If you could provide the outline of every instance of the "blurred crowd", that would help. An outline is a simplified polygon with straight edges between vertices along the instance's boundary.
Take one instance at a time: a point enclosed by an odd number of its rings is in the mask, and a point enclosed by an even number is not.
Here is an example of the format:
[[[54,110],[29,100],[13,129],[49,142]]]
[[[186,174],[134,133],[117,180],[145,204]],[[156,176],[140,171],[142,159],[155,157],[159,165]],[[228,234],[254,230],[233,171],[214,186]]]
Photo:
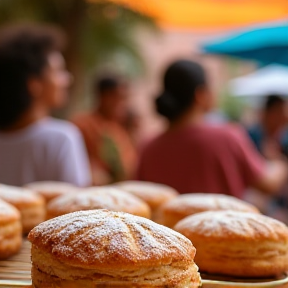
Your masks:
[[[251,201],[264,212],[288,223],[288,166],[287,162],[288,150],[288,113],[285,95],[268,95],[263,107],[259,122],[250,127],[222,120],[221,123],[214,123],[210,113],[217,104],[216,96],[212,93],[204,68],[197,62],[180,59],[169,64],[164,74],[158,76],[162,88],[155,100],[154,106],[158,114],[165,118],[167,123],[165,131],[151,139],[139,140],[139,117],[129,104],[129,81],[114,72],[96,77],[91,85],[91,96],[93,100],[91,111],[84,111],[64,121],[51,117],[52,110],[65,106],[69,100],[69,87],[73,79],[66,67],[62,52],[64,48],[59,31],[55,27],[22,25],[1,29],[0,37],[0,183],[21,186],[31,182],[48,180],[68,182],[78,186],[104,185],[129,179],[135,179],[165,184],[169,185],[181,193],[205,192],[231,195]]]

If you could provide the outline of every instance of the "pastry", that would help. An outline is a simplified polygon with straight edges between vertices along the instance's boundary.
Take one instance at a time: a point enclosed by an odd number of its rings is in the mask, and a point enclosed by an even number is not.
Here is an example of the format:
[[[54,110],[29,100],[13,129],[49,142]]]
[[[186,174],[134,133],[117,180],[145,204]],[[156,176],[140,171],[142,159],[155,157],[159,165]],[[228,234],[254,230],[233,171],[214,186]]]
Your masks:
[[[106,209],[114,211],[120,211],[148,218],[150,218],[151,214],[150,208],[145,202],[138,198],[126,192],[113,187],[107,187],[98,187],[88,188],[78,193],[64,195],[57,198],[53,200],[48,204],[47,209],[47,219],[49,219],[72,212],[83,210],[102,209]]]
[[[21,246],[22,242],[22,230],[19,211],[11,205],[1,200],[0,201],[0,259],[5,259],[9,257],[18,252]]]
[[[20,211],[23,233],[26,234],[34,227],[38,224],[45,220],[45,202],[42,196],[36,194],[28,189],[0,184],[0,199],[4,200],[14,206]]]
[[[56,197],[75,192],[76,192],[80,189],[69,183],[53,181],[40,181],[38,182],[33,182],[25,185],[25,187],[43,196],[47,203]]]
[[[156,183],[141,181],[125,181],[114,184],[122,189],[140,198],[146,202],[150,207],[152,211],[152,220],[156,212],[159,207],[166,202],[176,197],[178,193],[175,189],[166,185]]]
[[[234,197],[220,194],[194,193],[189,194],[183,194],[167,202],[160,207],[154,220],[158,223],[164,225],[168,227],[173,228],[177,222],[186,217],[197,213],[206,211],[229,210],[247,212],[259,213],[258,209],[254,206],[248,203]]]
[[[177,232],[144,218],[121,212],[116,212],[105,210],[90,210],[75,212],[57,217],[40,224],[29,233],[28,238],[32,244],[32,280],[34,288],[45,287],[83,287],[87,288],[98,287],[132,287],[183,288],[198,287],[200,283],[198,269],[193,260],[195,253],[195,249],[189,240]]]
[[[201,272],[206,272],[212,274],[218,274],[241,277],[250,277],[254,278],[265,277],[272,277],[280,275],[288,271],[288,230],[287,226],[279,221],[260,214],[232,211],[208,211],[189,216],[180,221],[175,227],[175,230],[181,233],[191,240],[197,249],[196,262]]]

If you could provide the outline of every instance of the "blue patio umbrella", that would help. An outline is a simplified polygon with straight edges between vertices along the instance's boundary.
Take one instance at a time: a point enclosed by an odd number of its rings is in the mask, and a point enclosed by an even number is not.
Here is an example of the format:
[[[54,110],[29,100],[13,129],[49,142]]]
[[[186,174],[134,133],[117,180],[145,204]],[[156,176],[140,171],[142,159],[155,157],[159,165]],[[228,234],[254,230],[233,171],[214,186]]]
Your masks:
[[[202,47],[204,52],[212,54],[228,55],[243,59],[253,60],[258,62],[262,65],[266,65],[276,63],[288,66],[288,23],[287,25],[275,26],[250,30],[240,33],[235,34],[229,37],[215,41],[212,43],[208,43]]]

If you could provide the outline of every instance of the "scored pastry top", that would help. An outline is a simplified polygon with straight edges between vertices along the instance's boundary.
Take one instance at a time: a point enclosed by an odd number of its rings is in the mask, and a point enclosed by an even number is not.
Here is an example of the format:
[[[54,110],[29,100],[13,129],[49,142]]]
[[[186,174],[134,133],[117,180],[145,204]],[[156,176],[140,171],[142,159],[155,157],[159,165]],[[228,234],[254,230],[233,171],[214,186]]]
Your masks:
[[[288,242],[288,227],[283,223],[277,220],[260,214],[235,211],[208,211],[189,216],[177,223],[174,230],[181,232],[187,237],[193,239],[196,235],[214,240],[221,239],[229,240],[254,241],[268,240]]]
[[[125,181],[116,183],[115,185],[128,192],[135,195],[143,200],[148,203],[151,208],[156,208],[160,205],[171,199],[175,198],[178,194],[178,192],[173,188],[167,185],[150,182],[140,181],[135,181],[129,180],[131,181]]]
[[[203,193],[193,193],[189,194],[184,194],[177,197],[164,204],[162,208],[165,211],[172,211],[181,213],[185,214],[186,213],[194,213],[207,211],[212,210],[234,210],[238,211],[259,213],[258,209],[254,206],[246,202],[231,196],[221,194]]]
[[[106,209],[114,211],[120,211],[130,213],[136,215],[145,217],[150,218],[150,214],[151,214],[149,206],[143,201],[139,198],[119,189],[111,187],[93,187],[78,192],[80,193],[67,194],[59,197],[51,201],[48,205],[47,209],[49,214],[57,216],[72,212],[83,210],[102,209]]]
[[[195,249],[191,242],[185,237],[177,232],[144,218],[121,212],[114,212],[106,210],[88,210],[67,214],[47,221],[42,223],[33,229],[29,234],[28,238],[37,249],[41,249],[51,254],[63,263],[68,264],[72,266],[86,268],[100,268],[130,269],[163,266],[161,265],[185,264],[190,265],[193,261],[195,254]]]

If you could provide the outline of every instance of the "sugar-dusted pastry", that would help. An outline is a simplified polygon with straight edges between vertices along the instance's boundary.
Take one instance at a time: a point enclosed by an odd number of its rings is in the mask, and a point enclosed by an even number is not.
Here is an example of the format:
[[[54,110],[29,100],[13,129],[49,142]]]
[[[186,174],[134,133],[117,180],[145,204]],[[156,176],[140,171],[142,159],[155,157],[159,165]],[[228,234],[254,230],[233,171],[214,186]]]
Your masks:
[[[51,219],[37,226],[29,233],[28,238],[32,244],[32,280],[34,288],[47,287],[83,287],[87,288],[98,287],[115,287],[119,288],[130,287],[185,288],[198,287],[200,283],[200,277],[198,273],[198,268],[194,263],[195,249],[190,241],[182,235],[172,230],[145,218],[132,215],[127,213],[104,210],[90,210],[71,213]],[[101,283],[108,286],[97,286]]]
[[[49,219],[72,212],[83,210],[102,209],[106,209],[114,211],[126,212],[132,214],[148,218],[152,217],[151,216],[151,212],[149,206],[143,201],[141,199],[126,192],[113,187],[107,186],[101,187],[96,187],[84,189],[78,193],[68,194],[59,197],[53,200],[48,204],[47,209],[47,219]]]
[[[39,181],[37,182],[33,182],[25,185],[25,187],[43,196],[47,203],[53,199],[59,196],[70,194],[79,190],[79,188],[69,183],[54,181]]]
[[[20,217],[20,212],[16,208],[9,204],[4,201],[0,200],[0,259],[5,259],[9,257],[18,252],[21,246],[22,242],[22,229]]]
[[[14,206],[20,211],[23,233],[26,234],[34,227],[45,220],[45,202],[42,196],[38,195],[30,190],[23,188],[11,186],[0,184],[0,199],[4,200]]]
[[[258,209],[254,206],[248,203],[234,197],[226,195],[219,194],[199,193],[190,193],[188,194],[182,194],[177,197],[172,199],[164,204],[160,207],[154,220],[158,223],[164,225],[168,227],[173,228],[175,224],[185,217],[201,212],[208,211],[229,210],[247,212],[259,213]]]
[[[154,215],[159,207],[166,202],[176,197],[178,193],[175,189],[166,185],[156,183],[141,181],[124,181],[114,184],[122,189],[140,198],[146,202],[150,207],[152,211],[152,219],[154,219]]]
[[[201,272],[206,272],[214,274],[219,274],[242,277],[270,277],[280,275],[288,271],[288,228],[284,223],[260,214],[229,211],[210,211],[192,215],[183,219],[175,226],[175,230],[181,233],[191,240],[197,250],[196,262]]]

